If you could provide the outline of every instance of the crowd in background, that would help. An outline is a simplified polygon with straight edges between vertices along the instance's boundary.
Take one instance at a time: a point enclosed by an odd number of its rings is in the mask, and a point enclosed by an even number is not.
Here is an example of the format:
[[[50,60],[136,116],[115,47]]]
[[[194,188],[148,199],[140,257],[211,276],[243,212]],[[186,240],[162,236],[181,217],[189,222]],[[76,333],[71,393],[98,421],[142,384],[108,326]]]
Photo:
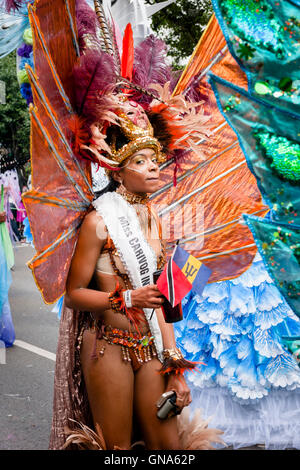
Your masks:
[[[15,331],[10,307],[9,296],[9,291],[12,280],[11,272],[14,268],[15,259],[14,256],[14,246],[18,243],[22,243],[25,241],[24,234],[24,221],[27,216],[20,194],[28,190],[27,186],[23,184],[18,174],[17,170],[9,170],[0,174],[0,348],[7,348],[12,346],[15,340]],[[4,355],[0,355],[0,359],[4,357]]]

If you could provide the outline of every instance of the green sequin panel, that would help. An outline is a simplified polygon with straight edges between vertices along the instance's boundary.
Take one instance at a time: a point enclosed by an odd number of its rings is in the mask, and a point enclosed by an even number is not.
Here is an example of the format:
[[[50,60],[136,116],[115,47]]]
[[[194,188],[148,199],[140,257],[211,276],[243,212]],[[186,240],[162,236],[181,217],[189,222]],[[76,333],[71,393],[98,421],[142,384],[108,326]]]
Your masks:
[[[255,95],[262,96],[269,102],[300,114],[300,3],[292,2],[285,0],[212,0],[215,11],[225,36],[230,51],[242,66],[246,73],[248,78],[249,91]]]
[[[259,2],[254,0],[224,0],[219,2],[222,13],[227,24],[235,34],[245,42],[245,44],[242,43],[237,52],[239,56],[243,57],[247,59],[252,57],[254,52],[257,47],[269,50],[274,53],[277,57],[282,58],[285,54],[284,44],[285,40],[285,34],[284,25],[281,24],[268,2],[261,0]]]
[[[258,143],[259,148],[262,148],[265,154],[272,162],[271,167],[283,178],[293,182],[300,182],[300,145],[281,136],[278,136],[270,132],[261,132],[254,132],[254,136]]]
[[[286,300],[294,312],[300,317],[300,230],[289,228],[280,224],[251,216],[244,216],[245,220],[253,235],[267,269],[271,277]]]
[[[249,168],[256,178],[260,190],[267,203],[274,213],[274,218],[280,222],[291,225],[300,225],[299,155],[300,143],[300,116],[294,116],[282,110],[271,107],[263,101],[258,101],[246,92],[213,75],[210,80],[217,98],[218,103],[223,111],[226,118],[238,137]]]
[[[278,103],[279,104],[285,101],[290,104],[289,107],[296,105],[295,109],[297,113],[300,110],[300,80],[293,80],[289,77],[283,77],[279,79],[269,79],[259,80],[255,82],[254,87],[254,91],[257,95],[270,97],[275,98]]]

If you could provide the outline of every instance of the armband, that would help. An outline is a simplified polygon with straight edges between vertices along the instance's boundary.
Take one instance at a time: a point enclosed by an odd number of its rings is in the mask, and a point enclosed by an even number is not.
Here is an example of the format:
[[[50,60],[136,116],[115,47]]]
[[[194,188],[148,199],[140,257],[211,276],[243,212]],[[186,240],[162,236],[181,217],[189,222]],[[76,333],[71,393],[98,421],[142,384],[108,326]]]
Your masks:
[[[193,362],[186,360],[183,356],[181,351],[177,348],[170,349],[163,349],[163,363],[161,368],[158,372],[162,375],[171,374],[181,375],[187,370],[197,370],[196,366],[200,362]]]

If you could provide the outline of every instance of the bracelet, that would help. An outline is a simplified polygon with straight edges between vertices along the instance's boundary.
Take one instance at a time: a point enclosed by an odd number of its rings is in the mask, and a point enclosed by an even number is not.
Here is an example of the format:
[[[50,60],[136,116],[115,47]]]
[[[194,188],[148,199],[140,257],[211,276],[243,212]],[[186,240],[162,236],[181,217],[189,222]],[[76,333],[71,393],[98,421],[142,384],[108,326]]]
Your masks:
[[[197,370],[196,366],[200,362],[193,362],[189,361],[184,358],[180,349],[176,348],[170,349],[164,349],[162,355],[163,353],[163,363],[161,368],[158,372],[162,375],[171,375],[169,374],[181,375],[187,370]]]
[[[118,281],[115,290],[109,293],[108,297],[110,304],[112,310],[116,313],[125,315],[128,319],[135,327],[139,331],[138,327],[139,323],[143,323],[145,321],[144,316],[143,310],[130,306],[126,304],[125,298],[127,298],[129,303],[131,300],[131,290],[124,291],[124,290],[120,288]],[[124,295],[126,293],[126,297]]]
[[[171,358],[176,361],[177,360],[183,359],[183,356],[181,350],[177,348],[174,348],[170,349],[164,349],[163,352],[163,358],[166,359]]]
[[[124,291],[123,292],[123,296],[125,304],[127,308],[131,308],[132,306],[132,302],[131,295],[132,291],[130,290],[126,290]]]

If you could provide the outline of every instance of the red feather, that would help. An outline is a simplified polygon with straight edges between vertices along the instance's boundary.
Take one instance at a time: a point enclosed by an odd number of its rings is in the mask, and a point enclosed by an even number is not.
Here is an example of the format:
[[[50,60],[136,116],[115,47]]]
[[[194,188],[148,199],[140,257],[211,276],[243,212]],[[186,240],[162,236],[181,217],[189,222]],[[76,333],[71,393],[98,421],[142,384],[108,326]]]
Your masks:
[[[132,28],[130,23],[128,23],[125,29],[123,40],[122,54],[121,67],[121,73],[123,77],[131,81],[133,72],[134,52],[134,45]]]
[[[73,115],[72,115],[68,121],[68,127],[69,129],[72,133],[72,147],[75,154],[78,155],[80,152],[80,148],[83,144],[87,144],[90,138],[84,119],[81,118],[75,114]]]

